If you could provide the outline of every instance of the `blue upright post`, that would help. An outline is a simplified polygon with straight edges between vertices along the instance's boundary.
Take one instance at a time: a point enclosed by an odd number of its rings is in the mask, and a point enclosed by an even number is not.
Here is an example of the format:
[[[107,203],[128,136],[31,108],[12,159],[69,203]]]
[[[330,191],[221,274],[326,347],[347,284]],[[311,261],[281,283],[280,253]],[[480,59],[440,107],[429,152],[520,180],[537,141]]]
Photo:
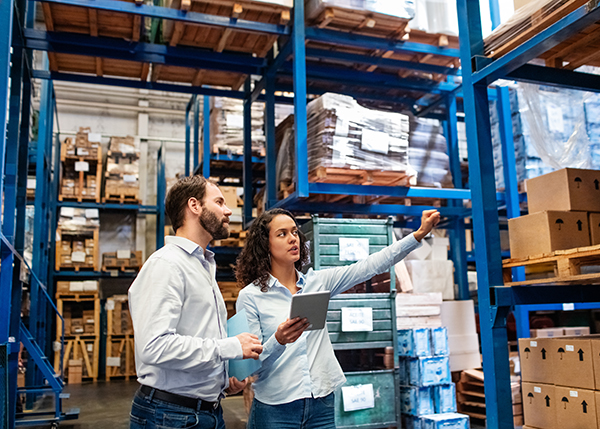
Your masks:
[[[470,299],[468,280],[467,267],[466,242],[464,217],[460,216],[456,216],[452,221],[453,226],[449,231],[451,243],[451,253],[455,268],[455,281],[458,286],[457,291],[456,298],[460,300],[465,300]],[[446,97],[446,118],[445,129],[450,165],[454,187],[459,189],[463,187],[458,142],[456,97],[453,92]],[[451,200],[450,204],[455,207],[463,207],[463,200]]]
[[[190,112],[194,103],[194,99],[195,95],[190,98],[190,100],[186,106],[185,117],[185,168],[184,172],[186,177],[190,176],[190,163],[191,141],[191,135]]]
[[[296,191],[298,197],[309,197],[308,174],[307,137],[307,115],[306,106],[307,94],[306,71],[305,35],[304,10],[304,0],[294,0],[294,21],[292,37],[293,49],[293,70],[294,104],[295,142],[296,157],[295,162]]]
[[[166,187],[165,164],[165,145],[163,141],[158,151],[157,162],[157,216],[157,231],[156,248],[158,249],[164,247],[165,225],[165,207]]]
[[[194,119],[193,117],[194,131],[193,154],[193,170],[191,171],[196,171],[199,165],[199,151],[200,129],[200,119],[199,121],[200,108],[199,104],[200,102],[198,97],[194,95],[194,102],[193,111]]]
[[[244,139],[243,162],[243,185],[244,189],[243,202],[243,225],[245,229],[252,220],[253,188],[252,161],[252,110],[251,87],[250,76],[245,81],[244,87],[245,97],[243,105],[243,122],[244,128],[243,133]]]
[[[501,23],[501,20],[499,4],[499,0],[489,0],[490,15],[492,26],[492,30],[496,29]]]
[[[266,208],[268,209],[277,202],[277,197],[278,185],[276,179],[276,153],[275,130],[275,74],[268,73],[262,78],[266,79],[265,96],[265,123],[266,145],[266,164],[265,168],[266,174]]]
[[[514,427],[510,385],[510,375],[508,355],[508,341],[506,329],[506,316],[510,307],[492,305],[490,293],[492,287],[503,286],[498,215],[494,174],[488,99],[486,83],[473,84],[472,71],[472,57],[483,55],[483,43],[479,2],[467,0],[457,0],[460,35],[460,44],[464,103],[469,159],[469,168],[475,241],[480,323],[483,358],[483,369],[485,374],[486,418],[487,427],[491,429],[510,429]]]
[[[203,99],[203,150],[202,173],[205,178],[209,178],[210,176],[211,149],[210,145],[211,141],[210,136],[210,96],[204,96]]]

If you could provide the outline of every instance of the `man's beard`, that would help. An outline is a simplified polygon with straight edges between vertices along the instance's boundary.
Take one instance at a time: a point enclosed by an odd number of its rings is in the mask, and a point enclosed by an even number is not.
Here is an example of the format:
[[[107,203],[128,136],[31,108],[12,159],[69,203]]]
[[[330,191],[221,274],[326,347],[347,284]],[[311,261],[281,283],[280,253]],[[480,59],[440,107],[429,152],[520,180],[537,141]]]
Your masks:
[[[229,237],[230,233],[228,226],[225,225],[223,219],[221,222],[215,214],[211,211],[203,207],[199,220],[201,226],[216,240],[225,239]]]

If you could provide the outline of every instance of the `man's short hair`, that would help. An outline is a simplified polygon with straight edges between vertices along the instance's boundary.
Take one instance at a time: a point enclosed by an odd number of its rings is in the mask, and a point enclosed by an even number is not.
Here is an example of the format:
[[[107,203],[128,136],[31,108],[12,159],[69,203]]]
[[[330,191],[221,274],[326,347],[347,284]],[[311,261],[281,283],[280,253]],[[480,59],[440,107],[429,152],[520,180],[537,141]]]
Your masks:
[[[175,231],[183,225],[185,218],[185,209],[190,198],[196,198],[203,207],[206,190],[207,183],[217,186],[214,181],[205,179],[203,176],[197,175],[181,178],[168,192],[165,203],[165,210],[172,223],[173,230]]]

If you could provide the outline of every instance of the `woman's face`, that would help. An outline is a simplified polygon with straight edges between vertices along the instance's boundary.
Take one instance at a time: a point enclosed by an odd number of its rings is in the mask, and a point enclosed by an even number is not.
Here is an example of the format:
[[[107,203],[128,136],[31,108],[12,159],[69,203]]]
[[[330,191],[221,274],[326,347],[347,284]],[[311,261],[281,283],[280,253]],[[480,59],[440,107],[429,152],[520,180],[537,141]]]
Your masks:
[[[293,264],[300,259],[300,241],[298,229],[293,219],[286,215],[276,215],[270,223],[269,240],[272,263],[277,263],[283,265],[288,264]]]

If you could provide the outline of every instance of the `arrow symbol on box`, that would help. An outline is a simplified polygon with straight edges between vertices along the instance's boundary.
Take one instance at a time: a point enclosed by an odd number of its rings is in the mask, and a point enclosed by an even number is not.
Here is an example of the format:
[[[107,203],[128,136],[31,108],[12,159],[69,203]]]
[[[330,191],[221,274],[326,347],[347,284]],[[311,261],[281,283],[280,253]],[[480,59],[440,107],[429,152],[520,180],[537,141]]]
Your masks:
[[[600,186],[600,183],[598,179],[595,179],[594,182],[596,191],[597,190],[599,190],[600,189],[599,184]]]
[[[530,351],[530,350],[527,346],[524,350],[524,353],[528,354],[526,356],[527,360],[528,359]]]
[[[532,404],[532,400],[534,397],[533,393],[529,392],[527,396],[530,398],[530,404]]]
[[[582,361],[583,361],[583,355],[584,353],[581,348],[580,350],[579,348],[578,352],[579,356],[579,360]]]
[[[588,405],[586,401],[585,400],[582,402],[583,412],[583,413],[587,413],[587,405]]]
[[[550,407],[550,398],[547,394],[545,398],[544,398],[546,402],[546,407]]]
[[[542,359],[545,360],[546,358],[546,351],[543,347],[541,351],[542,355]]]
[[[560,359],[561,361],[563,357],[563,353],[565,353],[565,351],[562,347],[558,349],[557,352],[560,353]]]
[[[580,220],[577,221],[578,230],[581,231],[582,231],[582,221]]]
[[[564,397],[563,397],[561,401],[564,403],[564,409],[566,409],[567,405],[568,401],[569,402],[568,398]]]

